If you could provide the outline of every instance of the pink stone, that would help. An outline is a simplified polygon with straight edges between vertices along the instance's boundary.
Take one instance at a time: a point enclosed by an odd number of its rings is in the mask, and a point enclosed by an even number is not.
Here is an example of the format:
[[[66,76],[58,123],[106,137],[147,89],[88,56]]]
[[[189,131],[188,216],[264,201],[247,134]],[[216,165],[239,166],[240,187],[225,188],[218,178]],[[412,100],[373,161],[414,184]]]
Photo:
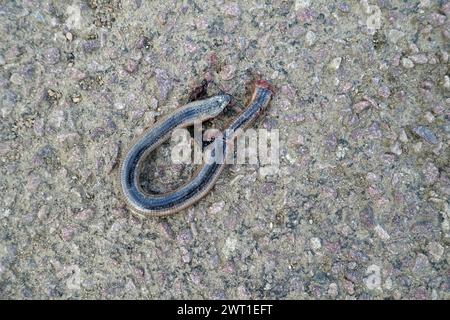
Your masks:
[[[125,70],[126,71],[131,74],[131,73],[135,73],[133,72],[137,71],[139,65],[139,61],[133,60],[134,59],[129,59],[124,68]]]
[[[446,3],[442,5],[441,10],[446,16],[449,16],[450,14],[450,2],[446,2]]]
[[[446,16],[441,14],[435,13],[431,13],[429,17],[430,23],[434,26],[439,26],[444,24],[446,19]]]
[[[220,73],[222,80],[230,80],[235,77],[236,66],[232,64],[231,65],[227,65],[223,67]]]
[[[371,104],[369,101],[364,100],[359,102],[353,105],[353,110],[354,108],[355,112],[360,113],[368,108]]]
[[[229,16],[234,17],[238,17],[241,13],[241,11],[239,5],[236,3],[228,3],[224,5],[223,9],[226,15]]]
[[[85,221],[91,218],[94,212],[92,209],[85,209],[75,214],[74,219],[77,220],[81,221]]]
[[[75,229],[74,228],[69,226],[70,227],[66,227],[62,228],[61,233],[61,235],[64,241],[69,241],[73,238],[75,231]]]
[[[291,100],[295,98],[296,94],[295,90],[290,86],[288,85],[283,85],[281,88],[281,93],[287,97],[287,98]]]
[[[424,54],[417,54],[409,57],[414,63],[419,64],[426,64],[428,61],[428,59],[426,55]]]
[[[378,94],[382,97],[386,99],[390,96],[391,92],[388,86],[381,86],[378,91]]]
[[[0,156],[4,156],[5,155],[11,151],[11,147],[9,143],[0,143]]]

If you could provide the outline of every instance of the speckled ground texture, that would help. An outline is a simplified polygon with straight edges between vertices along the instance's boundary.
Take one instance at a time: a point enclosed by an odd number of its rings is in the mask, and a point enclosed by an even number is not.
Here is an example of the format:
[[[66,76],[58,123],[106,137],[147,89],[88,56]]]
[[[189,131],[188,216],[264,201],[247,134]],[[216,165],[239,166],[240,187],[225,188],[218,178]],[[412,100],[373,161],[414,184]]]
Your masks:
[[[0,299],[118,299],[235,298],[318,299],[450,299],[449,239],[450,235],[450,80],[449,76],[450,2],[441,0],[403,1],[392,0],[346,1],[163,1],[126,0],[22,1],[0,1]],[[205,78],[210,81],[209,95],[223,90],[234,95],[237,109],[248,99],[251,82],[261,76],[278,88],[267,113],[254,127],[280,130],[280,169],[257,165],[230,165],[223,173],[212,192],[196,205],[172,217],[142,219],[131,214],[120,197],[116,165],[134,137],[153,122],[186,102],[191,91]],[[169,147],[157,151],[146,175],[160,188],[176,185],[192,171],[190,167],[172,166],[167,160]],[[229,119],[237,111],[229,110],[223,117]]]

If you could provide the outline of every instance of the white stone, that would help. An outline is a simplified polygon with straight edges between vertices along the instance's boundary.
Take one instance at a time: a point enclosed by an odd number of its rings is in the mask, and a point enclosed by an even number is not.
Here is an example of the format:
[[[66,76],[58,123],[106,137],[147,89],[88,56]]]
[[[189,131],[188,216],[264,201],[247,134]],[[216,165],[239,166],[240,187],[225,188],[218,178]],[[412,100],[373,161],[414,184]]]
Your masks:
[[[433,114],[432,113],[428,111],[428,112],[425,113],[424,118],[428,121],[426,122],[430,123],[434,122],[435,118]]]
[[[366,275],[368,275],[364,280],[364,282],[366,286],[369,290],[372,290],[381,289],[381,268],[377,265],[373,264],[368,267],[366,271]]]
[[[208,212],[211,214],[215,214],[219,213],[224,209],[225,203],[224,201],[220,201],[213,204],[209,207]]]
[[[427,247],[428,251],[428,252],[433,259],[436,262],[441,260],[442,256],[444,253],[444,247],[440,244],[437,242],[430,242]]]
[[[394,145],[392,145],[390,149],[392,153],[396,154],[397,155],[401,155],[402,153],[402,151],[399,143],[397,142],[395,142]]]
[[[390,42],[395,44],[405,35],[404,32],[394,29],[390,29],[387,36]]]
[[[81,10],[79,6],[75,4],[74,4],[67,7],[66,12],[67,17],[66,24],[69,29],[80,29],[82,26]]]
[[[321,249],[321,240],[319,238],[315,237],[310,239],[311,247],[314,250],[312,251],[317,251]]]
[[[404,68],[409,69],[413,68],[414,66],[413,60],[412,62],[409,58],[403,58],[402,60],[402,64]]]
[[[444,81],[443,85],[445,89],[450,90],[450,77],[447,75],[444,76]]]
[[[337,58],[332,59],[328,66],[329,66],[330,69],[334,70],[338,70],[342,61],[342,58],[341,57],[337,57]]]
[[[336,297],[338,294],[338,287],[336,283],[331,283],[329,286],[328,290],[328,294],[332,297]]]
[[[404,129],[403,128],[400,132],[399,136],[399,140],[404,143],[406,143],[408,140],[408,138]]]
[[[308,31],[305,36],[305,41],[307,46],[311,46],[315,43],[316,39],[316,34],[312,31]]]
[[[308,8],[310,6],[311,2],[311,0],[296,0],[295,3],[295,10],[303,9],[304,8]]]
[[[381,238],[383,240],[388,240],[390,239],[390,235],[379,225],[376,225],[374,228],[374,230],[380,239]]]
[[[72,41],[73,40],[73,36],[71,32],[67,32],[65,36],[67,37],[65,38],[69,41]]]
[[[420,0],[420,2],[419,7],[422,8],[426,8],[430,7],[431,1],[432,0]]]
[[[16,84],[14,85],[19,85],[23,84],[23,79],[21,75],[17,73],[13,73],[10,78],[11,83]]]
[[[387,278],[384,284],[384,288],[388,290],[391,290],[392,288],[392,282],[391,278]]]
[[[237,239],[229,237],[228,237],[225,242],[224,247],[223,245],[222,251],[223,255],[227,258],[229,258],[236,249],[238,243]]]

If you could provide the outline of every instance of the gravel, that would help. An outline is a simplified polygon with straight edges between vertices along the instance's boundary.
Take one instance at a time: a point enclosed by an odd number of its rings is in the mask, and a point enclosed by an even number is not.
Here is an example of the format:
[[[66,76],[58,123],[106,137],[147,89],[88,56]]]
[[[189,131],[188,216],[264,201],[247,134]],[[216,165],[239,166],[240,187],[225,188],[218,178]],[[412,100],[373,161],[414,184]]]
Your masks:
[[[448,72],[450,1],[282,1],[273,6],[270,2],[221,1],[94,1],[7,1],[2,4],[0,24],[0,274],[0,299],[147,299],[204,298],[233,299],[450,299],[448,278],[450,226],[450,80]],[[195,205],[172,217],[143,219],[132,214],[120,196],[116,173],[122,155],[135,137],[157,120],[187,102],[191,91],[205,79],[210,80],[208,95],[226,92],[234,96],[236,104],[209,125],[221,127],[247,102],[252,82],[257,78],[269,79],[276,93],[262,119],[253,125],[254,129],[279,129],[279,165],[247,164],[226,166],[211,193]],[[171,166],[169,146],[163,145],[152,154],[143,173],[144,186],[161,191],[179,186],[195,172],[195,166]]]

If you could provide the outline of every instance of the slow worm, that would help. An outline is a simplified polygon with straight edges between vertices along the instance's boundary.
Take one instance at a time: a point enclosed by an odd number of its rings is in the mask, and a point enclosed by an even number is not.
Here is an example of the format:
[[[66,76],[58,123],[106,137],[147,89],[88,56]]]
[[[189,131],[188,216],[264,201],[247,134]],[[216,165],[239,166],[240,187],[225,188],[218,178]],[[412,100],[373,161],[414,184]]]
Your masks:
[[[218,95],[202,100],[189,103],[158,121],[150,128],[145,131],[127,151],[121,163],[119,171],[121,190],[127,204],[134,213],[146,216],[161,216],[173,214],[190,206],[198,201],[208,193],[214,185],[225,166],[225,159],[234,151],[232,147],[234,140],[240,133],[251,125],[265,109],[269,103],[273,92],[267,81],[260,80],[255,82],[252,98],[243,112],[233,120],[225,130],[221,138],[223,155],[220,161],[215,151],[216,143],[220,143],[217,138],[206,149],[207,158],[192,179],[177,189],[163,194],[148,194],[139,187],[139,174],[143,161],[147,155],[169,138],[174,129],[188,127],[196,121],[204,121],[215,117],[221,113],[232,98],[228,95]]]

